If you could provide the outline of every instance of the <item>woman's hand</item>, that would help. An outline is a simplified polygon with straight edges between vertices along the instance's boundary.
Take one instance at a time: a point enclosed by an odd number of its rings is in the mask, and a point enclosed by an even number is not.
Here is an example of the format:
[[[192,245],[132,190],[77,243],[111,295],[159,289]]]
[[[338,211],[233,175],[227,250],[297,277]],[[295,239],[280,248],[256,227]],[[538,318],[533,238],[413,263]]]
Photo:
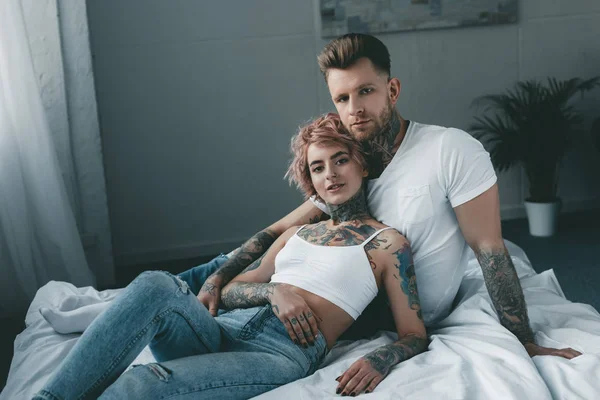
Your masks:
[[[392,366],[395,365],[393,357],[382,355],[380,349],[377,349],[354,362],[343,374],[336,379],[339,383],[336,392],[338,394],[354,396],[358,395],[363,392],[368,393],[372,392],[375,388],[387,375]]]
[[[354,396],[363,392],[368,393],[372,392],[375,388],[388,374],[393,366],[414,356],[420,353],[426,349],[428,344],[428,339],[419,335],[409,334],[390,344],[382,346],[367,354],[352,364],[349,369],[336,379],[339,383],[336,392],[338,394]]]
[[[286,328],[291,339],[297,344],[307,347],[308,344],[313,345],[318,333],[318,326],[317,317],[302,297],[292,290],[290,285],[284,284],[277,284],[270,299],[270,303],[274,314],[279,318]]]
[[[218,278],[209,277],[202,286],[197,297],[202,304],[206,307],[209,312],[214,318],[217,314],[220,304],[221,300],[221,291],[222,287],[221,282]]]

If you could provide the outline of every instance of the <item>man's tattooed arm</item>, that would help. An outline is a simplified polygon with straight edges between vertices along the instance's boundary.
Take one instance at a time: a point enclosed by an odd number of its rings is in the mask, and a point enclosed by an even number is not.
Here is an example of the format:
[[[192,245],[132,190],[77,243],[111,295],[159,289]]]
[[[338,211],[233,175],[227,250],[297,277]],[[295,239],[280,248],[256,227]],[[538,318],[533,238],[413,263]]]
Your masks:
[[[485,283],[493,304],[499,317],[501,324],[514,334],[521,342],[524,345],[528,343],[534,343],[534,336],[530,324],[526,305],[522,288],[514,266],[510,257],[506,249],[504,247],[492,250],[487,250],[479,249],[475,251],[476,256],[482,269]]]
[[[407,360],[416,355],[426,350],[429,343],[428,339],[415,335],[407,335],[395,342],[378,348],[364,356],[364,359],[378,372],[383,376],[387,375],[392,367],[401,362]]]
[[[225,288],[221,295],[222,306],[226,309],[245,308],[249,308],[264,305],[271,302],[271,297],[275,288],[279,284],[275,283],[260,283],[234,282]]]
[[[276,233],[268,229],[259,232],[253,236],[241,246],[241,248],[214,273],[206,280],[210,283],[215,285],[217,281],[223,287],[258,258],[263,255],[278,237]],[[207,291],[206,284],[201,289]]]

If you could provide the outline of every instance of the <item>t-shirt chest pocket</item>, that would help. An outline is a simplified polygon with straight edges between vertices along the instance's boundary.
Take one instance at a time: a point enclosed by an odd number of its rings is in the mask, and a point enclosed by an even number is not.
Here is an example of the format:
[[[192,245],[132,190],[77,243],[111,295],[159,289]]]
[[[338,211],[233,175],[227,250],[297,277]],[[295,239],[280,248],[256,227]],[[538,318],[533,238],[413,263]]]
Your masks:
[[[398,214],[398,221],[401,223],[414,224],[423,222],[429,219],[433,216],[433,205],[428,184],[423,186],[413,187],[402,187],[397,190],[397,201],[396,205]]]

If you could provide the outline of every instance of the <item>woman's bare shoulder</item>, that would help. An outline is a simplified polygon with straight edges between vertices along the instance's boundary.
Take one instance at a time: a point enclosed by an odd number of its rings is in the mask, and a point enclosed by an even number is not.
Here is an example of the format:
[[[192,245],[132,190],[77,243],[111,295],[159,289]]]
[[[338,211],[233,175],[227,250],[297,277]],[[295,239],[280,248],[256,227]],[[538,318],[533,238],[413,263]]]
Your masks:
[[[374,238],[380,240],[384,240],[390,245],[395,245],[402,246],[406,245],[410,246],[410,244],[406,237],[399,232],[399,231],[395,229],[382,224],[381,228],[377,229],[390,228],[382,231]]]
[[[412,257],[411,252],[410,244],[406,237],[394,228],[390,229],[387,229],[379,233],[368,245],[366,249],[370,256],[378,262],[384,264],[388,264],[400,257]]]

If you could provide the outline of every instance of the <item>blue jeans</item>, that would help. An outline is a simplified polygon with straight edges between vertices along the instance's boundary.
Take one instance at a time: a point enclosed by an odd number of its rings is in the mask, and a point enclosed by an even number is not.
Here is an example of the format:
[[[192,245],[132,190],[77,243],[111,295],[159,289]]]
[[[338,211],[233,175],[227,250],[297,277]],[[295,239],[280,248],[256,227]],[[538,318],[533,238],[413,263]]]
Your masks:
[[[90,325],[41,391],[33,398],[46,400],[99,398],[104,399],[247,399],[314,373],[327,353],[325,338],[320,334],[314,345],[304,348],[293,343],[284,326],[268,306],[234,310],[213,318],[184,281],[178,277],[165,272],[150,271],[141,274],[114,300],[113,304]],[[124,372],[148,343],[157,363],[138,365]]]
[[[395,332],[396,329],[391,310],[385,294],[382,290],[366,308],[356,321],[342,335],[338,340],[358,340],[371,337],[379,331],[384,330]],[[197,294],[207,278],[219,268],[229,258],[222,254],[205,264],[198,266],[179,274],[179,277],[186,281],[194,293]],[[225,310],[219,310],[219,315]]]
[[[187,283],[191,291],[196,295],[198,294],[202,286],[208,277],[223,265],[224,262],[228,260],[228,256],[221,254],[205,264],[194,267],[179,274],[178,276]]]

